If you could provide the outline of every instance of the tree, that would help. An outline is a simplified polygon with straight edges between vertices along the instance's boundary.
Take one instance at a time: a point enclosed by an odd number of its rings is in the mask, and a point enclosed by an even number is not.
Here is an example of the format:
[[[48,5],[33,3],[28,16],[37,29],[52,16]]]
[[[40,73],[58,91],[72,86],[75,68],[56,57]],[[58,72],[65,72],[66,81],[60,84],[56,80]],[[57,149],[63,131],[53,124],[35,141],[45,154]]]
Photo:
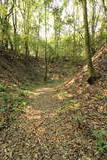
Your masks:
[[[18,49],[17,38],[17,12],[16,7],[17,5],[16,0],[14,0],[14,10],[12,16],[13,26],[14,34],[13,38],[14,44],[14,49],[16,53],[18,53]]]
[[[93,55],[95,52],[95,29],[96,25],[95,27],[96,21],[96,16],[95,18],[96,9],[96,5],[95,0],[92,0],[92,13],[91,26],[91,51]]]
[[[10,33],[9,33],[11,25],[10,25],[9,21],[11,14],[12,16],[14,5],[14,0],[11,2],[13,3],[9,3],[9,0],[3,0],[5,1],[1,1],[1,5],[0,3],[1,7],[0,22],[1,26],[1,30],[2,40],[2,44],[4,47],[4,48],[8,49],[8,44],[10,44],[11,48],[12,49],[13,49],[13,45],[10,37]],[[10,7],[11,8],[8,7],[9,5]]]
[[[106,33],[107,31],[107,7],[105,1],[106,0],[102,0],[103,7],[104,9],[105,18],[106,28],[105,26],[106,29]],[[107,35],[106,37],[106,42],[107,40]]]
[[[47,3],[48,2],[44,1],[45,13],[45,70],[44,81],[48,81],[47,80],[48,66],[47,52]]]
[[[57,8],[53,8],[54,23],[54,33],[55,39],[54,37],[55,45],[55,56],[58,57],[58,54],[60,46],[60,42],[61,38],[60,39],[61,29],[62,23],[61,22],[61,18],[62,8],[61,8],[55,7]]]
[[[87,56],[88,66],[89,72],[91,77],[95,77],[96,73],[95,75],[95,72],[92,61],[91,50],[90,36],[89,31],[88,22],[87,7],[87,0],[81,0],[83,9],[83,14],[84,22],[85,36],[85,40],[86,52]]]

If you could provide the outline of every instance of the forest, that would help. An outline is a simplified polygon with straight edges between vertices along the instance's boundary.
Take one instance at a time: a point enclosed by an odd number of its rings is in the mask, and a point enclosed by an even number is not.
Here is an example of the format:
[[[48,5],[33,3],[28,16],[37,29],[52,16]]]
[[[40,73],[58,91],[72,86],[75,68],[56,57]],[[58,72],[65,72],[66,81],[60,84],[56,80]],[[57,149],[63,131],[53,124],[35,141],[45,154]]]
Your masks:
[[[0,0],[0,160],[107,160],[107,0]]]

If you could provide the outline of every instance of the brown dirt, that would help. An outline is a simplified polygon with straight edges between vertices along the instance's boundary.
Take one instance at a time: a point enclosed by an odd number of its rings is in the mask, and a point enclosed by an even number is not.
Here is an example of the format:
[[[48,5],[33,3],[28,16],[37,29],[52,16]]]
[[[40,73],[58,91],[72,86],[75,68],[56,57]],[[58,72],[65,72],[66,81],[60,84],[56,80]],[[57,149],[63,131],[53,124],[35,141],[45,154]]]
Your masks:
[[[23,114],[19,117],[15,123],[14,123],[8,128],[0,132],[0,160],[41,160],[89,160],[107,160],[105,159],[101,159],[102,156],[100,154],[96,155],[97,152],[96,147],[96,141],[90,133],[92,129],[101,128],[105,126],[106,120],[104,116],[99,113],[89,105],[89,110],[88,108],[84,110],[84,107],[80,108],[81,107],[78,101],[75,101],[75,103],[68,103],[69,98],[71,98],[69,94],[65,95],[63,92],[59,93],[56,88],[53,84],[46,87],[42,87],[29,91],[29,105],[25,107]],[[76,116],[83,116],[84,118],[79,124],[76,120]]]
[[[9,128],[1,131],[0,136],[0,160],[107,160],[107,151],[102,152],[98,152],[97,145],[97,139],[92,133],[96,130],[107,130],[107,66],[107,46],[105,45],[96,55],[93,59],[96,70],[100,72],[102,76],[95,84],[91,86],[86,82],[88,77],[87,69],[86,65],[82,70],[81,73],[77,73],[75,77],[71,80],[67,81],[63,86],[63,91],[62,86],[60,87],[53,84],[40,87],[36,89],[29,91],[29,105],[24,108],[23,112],[20,116],[15,123],[11,124]],[[107,141],[107,135],[105,135],[103,140]]]

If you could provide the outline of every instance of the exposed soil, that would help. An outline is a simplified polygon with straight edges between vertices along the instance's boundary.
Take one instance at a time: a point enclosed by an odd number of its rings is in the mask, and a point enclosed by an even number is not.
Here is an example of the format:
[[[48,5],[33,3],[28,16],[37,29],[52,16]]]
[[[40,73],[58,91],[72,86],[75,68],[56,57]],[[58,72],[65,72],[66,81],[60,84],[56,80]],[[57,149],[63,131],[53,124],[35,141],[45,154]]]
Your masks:
[[[23,111],[10,126],[0,131],[0,160],[107,160],[107,46],[105,45],[95,56],[93,60],[96,70],[101,73],[101,78],[93,85],[89,85],[87,82],[88,76],[87,69],[87,65],[80,71],[82,72],[77,73],[75,77],[71,79],[71,78],[63,84],[49,83],[27,91],[30,93],[28,97],[29,105],[24,106]],[[96,138],[95,131],[99,131],[98,133],[102,134],[102,139]]]

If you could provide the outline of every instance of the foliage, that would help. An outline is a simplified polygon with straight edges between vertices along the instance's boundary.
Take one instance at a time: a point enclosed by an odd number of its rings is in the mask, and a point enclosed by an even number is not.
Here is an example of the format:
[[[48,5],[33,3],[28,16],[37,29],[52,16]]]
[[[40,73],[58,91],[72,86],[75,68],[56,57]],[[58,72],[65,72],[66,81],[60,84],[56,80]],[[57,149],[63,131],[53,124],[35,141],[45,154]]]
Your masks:
[[[97,130],[93,131],[93,134],[92,135],[96,138],[97,142],[97,147],[98,151],[102,153],[106,151],[107,151],[107,140],[104,139],[105,136],[107,136],[107,130],[103,130],[105,129],[101,130]]]
[[[6,128],[6,127],[11,125],[11,123],[14,123],[18,116],[22,113],[23,113],[23,109],[28,105],[28,101],[27,99],[28,95],[27,91],[23,90],[22,90],[16,85],[6,87],[6,85],[2,83],[0,85],[0,93],[1,91],[0,100],[0,131],[2,128]]]
[[[44,5],[46,4],[48,8],[47,11],[47,32],[47,36],[48,40],[47,45],[48,58],[56,56],[67,56],[71,57],[71,61],[79,61],[84,55],[84,32],[83,34],[84,27],[83,20],[79,17],[81,13],[79,12],[79,8],[81,8],[81,4],[75,0],[71,2],[66,1],[66,0],[60,3],[55,4],[53,0],[30,2],[29,0],[23,1],[22,0],[18,2],[9,0],[8,2],[4,1],[1,1],[0,8],[1,13],[0,14],[0,33],[1,37],[0,40],[0,44],[4,45],[5,47],[13,49],[19,54],[21,53],[26,54],[33,54],[34,56],[38,56],[43,57],[46,43],[45,42],[44,30],[45,16]],[[103,20],[102,15],[103,5],[101,8],[101,2],[97,3],[95,1],[91,1],[88,3],[88,7],[89,28],[92,41],[93,46],[91,47],[97,49],[101,43],[103,43],[106,39],[106,32],[104,29],[106,26],[104,19]],[[67,10],[70,10],[70,5],[72,5],[72,10],[68,12]],[[94,10],[98,10],[98,15]]]
[[[5,92],[6,89],[5,88],[1,83],[0,85],[0,92]]]

